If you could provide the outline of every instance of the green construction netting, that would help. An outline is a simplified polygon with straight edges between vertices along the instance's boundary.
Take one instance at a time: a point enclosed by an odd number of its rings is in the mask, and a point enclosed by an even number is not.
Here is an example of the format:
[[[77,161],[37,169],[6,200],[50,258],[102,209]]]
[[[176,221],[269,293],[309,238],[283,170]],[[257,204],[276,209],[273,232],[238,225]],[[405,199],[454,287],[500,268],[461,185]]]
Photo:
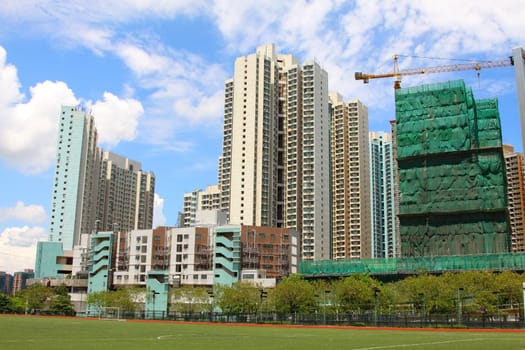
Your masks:
[[[466,255],[509,252],[507,217],[504,211],[485,212],[449,215],[401,216],[400,223],[401,249],[403,256],[423,257],[428,256]]]
[[[502,148],[498,103],[496,99],[475,100],[471,89],[466,87],[462,80],[396,90],[396,129],[399,178],[399,213],[402,256],[448,255],[502,253],[509,251],[509,227],[507,213],[505,167]]]
[[[460,153],[421,158],[412,158],[405,161],[399,160],[400,202],[400,214],[447,213],[445,212],[462,211],[491,210],[497,209],[506,210],[506,186],[503,174],[504,163],[500,152],[492,151],[482,151],[469,153]]]
[[[514,254],[510,253],[504,254],[493,254],[461,256],[437,256],[382,259],[365,259],[313,261],[300,262],[299,273],[304,275],[317,276],[343,276],[358,273],[383,274],[405,274],[425,272],[465,271],[474,270],[516,270],[520,271],[525,270],[525,254],[521,253]]]

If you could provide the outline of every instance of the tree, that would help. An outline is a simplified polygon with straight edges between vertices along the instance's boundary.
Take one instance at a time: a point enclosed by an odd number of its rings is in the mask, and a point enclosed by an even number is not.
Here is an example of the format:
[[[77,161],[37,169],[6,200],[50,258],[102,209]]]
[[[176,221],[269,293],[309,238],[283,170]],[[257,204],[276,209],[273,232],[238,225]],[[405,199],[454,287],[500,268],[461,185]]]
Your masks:
[[[13,313],[15,310],[14,306],[10,297],[4,294],[0,294],[0,314]]]
[[[310,312],[316,309],[316,301],[315,290],[312,284],[311,284],[298,275],[291,275],[282,279],[282,280],[276,287],[273,293],[273,300],[276,311],[286,313]]]
[[[208,293],[208,289],[201,287],[182,286],[180,287],[171,289],[170,292],[171,310],[178,312],[189,313],[206,311],[210,311],[210,297]]]
[[[42,310],[47,309],[49,305],[50,299],[54,294],[54,292],[52,288],[44,286],[40,284],[33,284],[26,289],[22,291],[17,295],[20,299],[24,301],[24,306],[26,310]]]
[[[260,300],[260,293],[258,287],[248,282],[239,281],[230,286],[218,286],[216,289],[216,294],[217,304],[225,313],[256,313],[258,309]]]
[[[502,304],[510,305],[519,303],[523,296],[523,281],[525,281],[525,274],[519,274],[515,272],[509,271],[504,271],[495,275],[494,284],[494,293],[497,297],[498,301]]]
[[[60,315],[64,315],[71,316],[75,314],[75,311],[71,302],[70,297],[66,292],[66,295],[58,294],[52,297],[50,302],[49,309],[53,314]]]
[[[430,275],[425,273],[420,275],[412,276],[406,278],[393,284],[392,288],[395,296],[395,306],[411,307],[420,312],[425,311],[425,313],[440,312],[449,312],[453,310],[454,304],[454,287],[448,284],[446,279],[441,276]]]
[[[374,308],[380,297],[380,284],[369,276],[367,275],[353,275],[342,280],[337,281],[334,285],[335,291],[334,299],[340,310],[347,313],[354,311],[370,310]]]
[[[97,292],[89,294],[87,303],[94,308],[113,307],[119,308],[123,311],[134,311],[137,309],[138,295],[144,291],[139,288],[133,287],[125,287],[112,291],[105,291]]]

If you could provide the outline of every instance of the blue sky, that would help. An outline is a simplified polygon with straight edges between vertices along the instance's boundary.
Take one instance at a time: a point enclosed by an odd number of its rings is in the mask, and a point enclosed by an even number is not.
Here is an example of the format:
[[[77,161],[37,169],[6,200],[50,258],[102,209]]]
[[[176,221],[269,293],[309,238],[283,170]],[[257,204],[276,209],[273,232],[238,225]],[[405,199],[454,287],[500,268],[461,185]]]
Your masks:
[[[378,0],[356,1],[326,0],[255,1],[249,0],[177,1],[131,0],[109,1],[3,0],[0,4],[0,221],[0,271],[12,272],[33,267],[36,241],[46,239],[55,150],[56,130],[60,105],[81,103],[91,109],[95,117],[102,147],[141,162],[144,170],[153,171],[157,176],[155,224],[175,225],[184,193],[216,183],[218,158],[221,151],[223,96],[223,81],[231,77],[235,57],[251,53],[260,45],[274,42],[279,53],[294,53],[302,62],[314,59],[328,71],[330,90],[340,92],[345,99],[360,99],[368,106],[370,131],[389,130],[388,121],[395,118],[392,82],[389,78],[373,81],[366,85],[353,80],[354,72],[388,72],[392,70],[392,54],[402,54],[400,68],[411,68],[458,63],[421,57],[485,60],[506,59],[515,46],[525,46],[525,7],[522,0],[486,0],[440,1]],[[403,86],[462,78],[473,88],[476,98],[498,98],[505,142],[522,150],[513,68],[496,68],[482,71],[479,79],[474,71],[406,77]]]

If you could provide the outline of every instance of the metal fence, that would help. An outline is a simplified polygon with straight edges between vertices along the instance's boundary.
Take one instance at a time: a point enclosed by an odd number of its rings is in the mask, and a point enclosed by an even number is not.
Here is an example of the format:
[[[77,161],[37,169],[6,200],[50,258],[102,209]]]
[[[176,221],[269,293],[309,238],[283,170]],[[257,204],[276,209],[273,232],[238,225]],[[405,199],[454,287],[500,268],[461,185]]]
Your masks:
[[[240,323],[261,324],[308,325],[347,326],[378,327],[425,328],[496,328],[500,329],[509,328],[525,328],[525,324],[518,312],[514,314],[502,314],[496,315],[476,313],[458,315],[457,313],[445,314],[399,313],[384,314],[371,312],[340,314],[308,313],[292,313],[261,312],[247,314],[239,313],[197,312],[192,313],[170,312],[146,312],[142,311],[126,312],[122,311],[117,314],[107,314],[87,315],[88,317],[129,319],[162,320],[193,322]]]

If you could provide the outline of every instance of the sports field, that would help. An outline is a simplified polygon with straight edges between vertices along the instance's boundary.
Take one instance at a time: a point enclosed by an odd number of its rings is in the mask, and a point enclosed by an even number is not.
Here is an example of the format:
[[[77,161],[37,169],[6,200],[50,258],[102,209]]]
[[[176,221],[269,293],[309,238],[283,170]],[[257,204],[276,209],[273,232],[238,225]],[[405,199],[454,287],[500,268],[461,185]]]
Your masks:
[[[327,349],[371,350],[382,349],[457,349],[466,350],[525,349],[525,332],[505,331],[500,332],[433,330],[390,330],[366,328],[322,328],[236,325],[218,324],[187,324],[171,322],[145,322],[85,319],[79,318],[51,318],[28,316],[0,316],[0,349],[55,349],[108,349],[112,350],[127,349],[169,349],[208,350],[265,349],[269,350],[282,349],[312,350]]]

